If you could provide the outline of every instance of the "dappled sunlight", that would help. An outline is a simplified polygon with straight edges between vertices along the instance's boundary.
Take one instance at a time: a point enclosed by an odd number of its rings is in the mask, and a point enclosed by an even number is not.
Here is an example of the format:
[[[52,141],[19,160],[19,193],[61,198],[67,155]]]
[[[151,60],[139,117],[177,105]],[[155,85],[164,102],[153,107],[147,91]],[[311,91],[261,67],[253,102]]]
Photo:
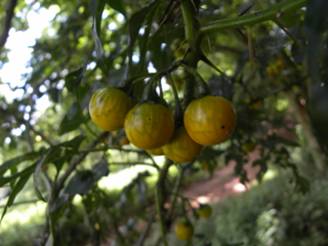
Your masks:
[[[6,215],[1,223],[0,230],[0,232],[6,231],[11,229],[13,225],[18,225],[16,224],[22,225],[31,223],[31,221],[36,221],[34,220],[41,221],[43,217],[44,219],[44,215],[46,207],[46,203],[40,201],[28,204],[24,204],[21,208],[13,207],[13,209],[6,213]]]
[[[98,185],[101,189],[110,190],[118,190],[123,188],[131,182],[131,180],[135,178],[140,173],[146,171],[152,173],[156,171],[153,167],[143,166],[134,166],[122,170],[104,177],[98,181]]]
[[[197,197],[198,204],[199,203],[205,204],[203,203],[209,203],[210,201],[210,197],[208,196],[201,196]]]
[[[236,192],[243,192],[247,190],[247,189],[245,185],[241,183],[238,183],[233,186],[233,190]]]
[[[138,176],[138,174],[146,171],[150,173],[151,174],[155,175],[157,171],[156,170],[155,168],[150,166],[141,165],[136,165],[129,167],[123,169],[114,173],[110,173],[108,176],[104,177],[98,181],[98,184],[99,188],[106,190],[118,190],[122,189],[129,184],[132,180]],[[164,162],[164,157],[160,156],[156,157],[153,157],[157,164],[158,162],[160,167],[162,162]]]

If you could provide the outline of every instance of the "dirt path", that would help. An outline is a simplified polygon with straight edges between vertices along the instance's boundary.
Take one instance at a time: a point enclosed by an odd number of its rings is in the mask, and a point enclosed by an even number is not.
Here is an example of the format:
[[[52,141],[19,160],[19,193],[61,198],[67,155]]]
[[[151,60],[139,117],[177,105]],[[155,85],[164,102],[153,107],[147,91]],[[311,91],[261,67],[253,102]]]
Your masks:
[[[195,182],[190,185],[183,191],[184,195],[194,201],[193,205],[197,206],[197,202],[204,203],[216,203],[229,196],[235,195],[242,192],[246,191],[248,185],[243,185],[238,178],[234,176],[234,171],[235,163],[231,161],[227,166],[219,170],[215,171],[212,177],[202,180]],[[249,156],[249,160],[245,167],[246,172],[249,179],[252,180],[256,177],[257,170],[259,169],[254,167],[250,164],[259,156],[255,151]]]

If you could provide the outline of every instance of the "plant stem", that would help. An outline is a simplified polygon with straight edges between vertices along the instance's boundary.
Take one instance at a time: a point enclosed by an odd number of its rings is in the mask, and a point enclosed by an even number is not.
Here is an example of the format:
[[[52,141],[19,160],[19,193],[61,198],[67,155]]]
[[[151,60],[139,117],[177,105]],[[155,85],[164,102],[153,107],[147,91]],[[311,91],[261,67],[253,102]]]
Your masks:
[[[188,41],[191,48],[193,48],[197,39],[198,33],[197,34],[198,24],[195,18],[196,12],[194,7],[191,3],[190,0],[182,0],[181,3],[181,8],[183,19],[183,20],[185,27],[185,37],[187,41]]]
[[[175,186],[173,192],[172,196],[171,208],[169,216],[172,220],[174,213],[175,207],[178,199],[178,195],[180,188],[181,187],[184,174],[185,169],[183,168],[182,168],[177,178]]]
[[[307,0],[285,0],[287,1],[280,2],[274,5],[269,8],[259,12],[252,14],[242,16],[234,17],[230,17],[210,23],[200,28],[201,33],[206,33],[220,30],[230,28],[235,28],[247,25],[251,25],[270,20],[274,20],[278,16],[285,12],[294,11],[306,5]]]
[[[201,39],[200,30],[200,26],[197,18],[197,12],[195,7],[192,2],[194,0],[181,0],[181,8],[183,19],[185,34],[185,39],[187,40],[189,44],[190,52],[187,52],[187,53],[184,58],[186,64],[193,67],[197,67],[197,64],[200,59],[200,51],[201,51],[200,47]]]
[[[166,226],[163,208],[163,204],[165,200],[164,198],[165,188],[165,180],[167,176],[168,172],[169,169],[172,163],[173,162],[167,161],[166,162],[163,168],[161,169],[157,183],[155,192],[156,206],[157,211],[160,225],[162,241],[165,246],[169,246],[166,238]]]

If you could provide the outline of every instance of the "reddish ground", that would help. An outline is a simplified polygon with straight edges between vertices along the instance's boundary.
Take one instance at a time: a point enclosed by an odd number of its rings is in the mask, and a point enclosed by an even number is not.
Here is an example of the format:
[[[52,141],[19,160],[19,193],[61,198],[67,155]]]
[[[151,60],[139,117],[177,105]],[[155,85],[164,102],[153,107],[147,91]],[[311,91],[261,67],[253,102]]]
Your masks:
[[[197,202],[206,203],[215,203],[220,201],[226,197],[234,195],[247,190],[247,185],[243,185],[238,178],[234,176],[234,169],[235,163],[230,161],[227,166],[219,170],[215,171],[212,177],[202,180],[193,183],[187,187],[184,191],[184,195],[190,199],[195,201],[193,205],[197,206]],[[258,154],[254,151],[249,157],[249,162],[245,165],[245,169],[247,173],[249,180],[253,180],[255,177],[258,170],[251,165],[251,162],[257,158]]]

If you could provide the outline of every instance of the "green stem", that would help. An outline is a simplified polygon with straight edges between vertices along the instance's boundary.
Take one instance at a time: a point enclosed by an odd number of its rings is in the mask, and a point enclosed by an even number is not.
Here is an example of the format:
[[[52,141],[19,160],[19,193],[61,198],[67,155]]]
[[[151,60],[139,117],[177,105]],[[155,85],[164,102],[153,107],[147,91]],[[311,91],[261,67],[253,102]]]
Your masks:
[[[169,246],[166,237],[166,225],[165,221],[163,204],[165,199],[164,200],[165,186],[165,180],[167,176],[168,172],[169,169],[172,163],[173,162],[167,161],[166,162],[164,166],[161,170],[160,170],[155,192],[156,205],[156,209],[158,214],[160,226],[162,241],[165,246]]]
[[[190,0],[181,0],[181,7],[184,25],[185,33],[185,37],[189,44],[191,51],[187,53],[184,59],[184,63],[193,68],[197,68],[197,64],[200,59],[200,48],[201,37],[200,33],[198,20],[196,18],[197,15],[195,7]],[[184,109],[189,103],[193,97],[194,89],[196,84],[193,77],[189,74],[187,74],[186,79],[184,90]]]
[[[232,28],[236,28],[247,25],[251,25],[270,20],[274,20],[278,16],[285,12],[294,11],[306,5],[309,0],[287,0],[278,3],[265,10],[252,14],[242,16],[234,17],[230,17],[210,23],[204,26],[200,29],[202,33],[206,33],[223,29]]]
[[[198,26],[195,18],[194,18],[196,14],[194,7],[191,3],[190,0],[182,0],[181,3],[181,7],[184,25],[185,25],[185,37],[188,42],[189,42],[191,48],[192,47],[193,47],[197,38],[197,32]]]
[[[174,213],[174,212],[178,198],[178,194],[181,187],[184,174],[184,168],[182,168],[181,171],[180,171],[174,187],[174,190],[172,196],[171,208],[169,216],[169,218],[173,219]]]
[[[180,101],[177,90],[174,79],[171,75],[168,75],[169,79],[172,81],[171,85],[174,97],[175,103],[175,111],[176,121],[178,124],[182,123],[183,119],[183,114],[182,107],[180,103]]]

